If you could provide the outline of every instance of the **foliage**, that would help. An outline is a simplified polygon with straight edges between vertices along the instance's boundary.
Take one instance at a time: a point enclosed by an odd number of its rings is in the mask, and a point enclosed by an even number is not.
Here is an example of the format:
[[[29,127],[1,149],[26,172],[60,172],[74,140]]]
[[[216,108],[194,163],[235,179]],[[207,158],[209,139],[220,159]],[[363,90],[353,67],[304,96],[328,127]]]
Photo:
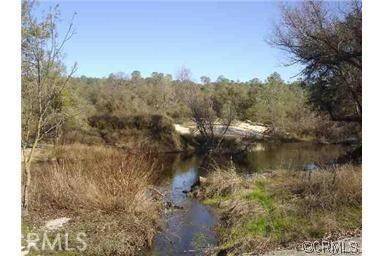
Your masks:
[[[220,250],[228,255],[236,255],[247,252],[260,254],[278,247],[290,247],[293,243],[323,238],[327,235],[327,239],[338,239],[346,235],[350,236],[361,229],[361,203],[362,199],[361,180],[361,167],[349,165],[339,166],[339,167],[315,171],[311,173],[296,171],[277,170],[271,173],[259,174],[247,179],[240,174],[236,173],[233,167],[228,168],[216,167],[214,171],[207,176],[207,181],[201,189],[199,194],[204,198],[204,202],[216,206],[219,212],[222,226],[219,230]]]
[[[362,68],[362,6],[361,1],[352,1],[340,8],[330,8],[330,4],[320,1],[304,1],[297,5],[288,5],[283,7],[281,23],[277,25],[271,43],[289,53],[293,63],[299,63],[305,66],[302,72],[305,76],[305,81],[311,90],[311,100],[319,109],[328,113],[333,120],[337,121],[356,122],[361,124],[362,104],[361,94],[362,86],[361,76]]]
[[[154,158],[146,154],[134,154],[103,146],[88,146],[76,144],[52,148],[51,160],[33,164],[33,176],[31,190],[31,204],[30,215],[25,220],[38,227],[53,216],[63,215],[72,218],[69,224],[63,227],[62,232],[73,234],[80,232],[86,232],[86,241],[89,246],[81,255],[137,255],[144,249],[149,247],[154,236],[160,227],[161,201],[156,199],[148,188],[155,178],[155,163]],[[40,233],[41,229],[37,229],[32,231]]]
[[[120,116],[106,115],[96,115],[89,118],[89,123],[99,134],[106,144],[127,147],[133,149],[144,149],[148,151],[166,152],[182,150],[181,140],[179,135],[175,131],[173,123],[170,119],[160,115],[140,115]]]
[[[214,123],[218,120],[229,120],[228,117],[244,121],[249,120],[256,123],[262,123],[271,127],[271,132],[279,134],[291,133],[299,137],[315,137],[318,120],[317,113],[310,108],[308,91],[297,82],[289,83],[282,81],[278,74],[273,74],[264,82],[259,81],[214,83],[207,82],[200,84],[189,81],[172,80],[166,75],[157,72],[150,77],[144,78],[138,75],[134,78],[124,79],[122,83],[114,82],[115,76],[104,78],[93,78],[83,77],[71,79],[68,95],[73,104],[66,108],[68,118],[66,126],[68,130],[89,131],[89,120],[90,116],[107,114],[116,116],[143,115],[150,115],[157,114],[171,119],[177,124],[196,119],[197,106],[203,107]]]
[[[76,65],[73,66],[69,73],[66,72],[64,64],[62,63],[63,47],[73,34],[72,23],[70,25],[62,40],[60,40],[58,35],[57,24],[59,17],[59,11],[57,7],[52,9],[47,15],[40,19],[34,17],[33,12],[35,3],[30,1],[22,1],[21,27],[22,35],[21,45],[22,79],[21,93],[22,101],[22,123],[21,121],[22,131],[21,141],[23,152],[23,179],[25,179],[23,190],[22,203],[24,215],[28,213],[29,193],[29,188],[31,181],[30,166],[34,156],[34,152],[41,140],[45,139],[49,136],[56,136],[65,119],[65,115],[63,109],[65,98],[65,90],[68,86],[70,79],[76,70]],[[32,149],[27,151],[28,146]]]

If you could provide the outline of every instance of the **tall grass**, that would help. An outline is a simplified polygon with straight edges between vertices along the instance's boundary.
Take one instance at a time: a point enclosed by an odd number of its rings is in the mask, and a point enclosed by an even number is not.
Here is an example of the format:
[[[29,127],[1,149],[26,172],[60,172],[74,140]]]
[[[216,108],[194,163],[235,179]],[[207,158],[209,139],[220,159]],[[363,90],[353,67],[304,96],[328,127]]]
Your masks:
[[[330,168],[324,170],[311,172],[307,173],[303,172],[294,172],[284,171],[275,173],[274,181],[271,185],[271,189],[276,194],[287,192],[287,196],[299,198],[300,206],[301,210],[306,214],[320,210],[326,210],[333,211],[343,207],[361,207],[362,201],[362,185],[361,166],[347,165]]]
[[[361,211],[362,197],[361,166],[345,165],[311,172],[278,170],[271,173],[260,174],[248,179],[239,174],[232,168],[218,168],[212,173],[207,176],[207,182],[202,189],[202,194],[205,198],[205,202],[217,206],[222,221],[219,233],[221,251],[231,255],[247,252],[255,252],[259,254],[277,247],[289,247],[304,240],[319,239],[326,237],[330,239],[337,239],[344,236],[358,235],[361,230]]]
[[[90,248],[85,253],[100,255],[133,255],[145,247],[149,246],[159,226],[160,203],[154,200],[150,195],[147,187],[151,184],[154,168],[154,162],[151,157],[144,154],[128,154],[115,149],[99,146],[89,146],[74,144],[75,145],[57,147],[52,152],[52,161],[35,164],[33,170],[31,197],[32,217],[41,218],[46,215],[58,215],[67,214],[77,220],[70,228],[79,231],[88,231]]]

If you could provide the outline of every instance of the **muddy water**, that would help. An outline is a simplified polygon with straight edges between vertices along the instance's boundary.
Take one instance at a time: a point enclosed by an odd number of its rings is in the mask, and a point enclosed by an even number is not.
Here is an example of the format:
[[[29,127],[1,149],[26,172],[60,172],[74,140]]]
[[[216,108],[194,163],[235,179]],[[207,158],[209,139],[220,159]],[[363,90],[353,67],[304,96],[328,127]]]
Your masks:
[[[213,228],[217,223],[217,219],[213,210],[195,199],[187,197],[183,191],[189,191],[192,185],[195,183],[199,176],[205,176],[207,171],[205,163],[197,156],[183,159],[179,156],[172,156],[171,164],[167,163],[167,167],[162,178],[162,189],[166,194],[167,200],[178,207],[182,207],[182,209],[168,209],[165,215],[166,221],[166,225],[164,231],[157,235],[155,239],[151,255],[204,255],[204,252],[217,244],[217,238]],[[334,145],[322,145],[307,143],[272,144],[264,143],[255,145],[249,153],[239,159],[233,158],[231,159],[243,170],[247,172],[257,172],[265,170],[275,170],[280,168],[303,169],[307,167],[320,166],[326,164],[331,164],[339,155],[343,153],[346,149],[340,146]],[[224,158],[216,160],[223,163],[228,162],[231,160]]]

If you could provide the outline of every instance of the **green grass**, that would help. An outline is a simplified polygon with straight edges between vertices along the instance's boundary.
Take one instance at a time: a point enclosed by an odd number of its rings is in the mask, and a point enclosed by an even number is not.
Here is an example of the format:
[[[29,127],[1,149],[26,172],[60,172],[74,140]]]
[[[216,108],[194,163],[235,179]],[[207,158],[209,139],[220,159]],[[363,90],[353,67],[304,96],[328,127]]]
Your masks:
[[[266,189],[265,183],[258,181],[253,191],[246,195],[245,197],[247,200],[256,201],[262,206],[266,213],[262,215],[253,216],[249,216],[249,220],[245,224],[245,230],[249,232],[249,235],[256,235],[266,237],[273,237],[279,240],[283,235],[284,230],[289,226],[292,221],[289,217],[285,217],[275,206],[276,202],[274,201],[273,196],[268,193]]]
[[[253,251],[261,253],[265,250],[271,250],[277,246],[281,247],[288,246],[301,241],[315,239],[320,239],[330,234],[334,237],[353,234],[361,228],[361,167],[343,166],[336,170],[338,175],[334,176],[334,172],[322,171],[315,174],[310,181],[299,173],[285,172],[277,172],[271,177],[253,180],[243,180],[229,194],[212,196],[205,199],[204,203],[221,206],[217,209],[224,219],[218,230],[220,248],[225,250],[230,255],[237,255],[241,253]],[[215,183],[214,177],[220,177],[222,173],[212,175],[208,184]],[[216,181],[215,188],[224,182]]]
[[[271,196],[266,193],[265,187],[263,187],[257,186],[253,191],[245,196],[246,199],[251,200],[255,200],[261,204],[263,208],[267,211],[271,211],[273,207],[273,200]]]
[[[252,219],[247,223],[246,224],[246,230],[252,234],[266,236],[269,230],[269,225],[267,219],[263,216],[259,217],[261,218]]]
[[[210,205],[217,205],[221,202],[226,201],[232,199],[233,199],[232,196],[227,195],[225,196],[217,196],[210,198],[205,199],[203,200],[203,204]]]

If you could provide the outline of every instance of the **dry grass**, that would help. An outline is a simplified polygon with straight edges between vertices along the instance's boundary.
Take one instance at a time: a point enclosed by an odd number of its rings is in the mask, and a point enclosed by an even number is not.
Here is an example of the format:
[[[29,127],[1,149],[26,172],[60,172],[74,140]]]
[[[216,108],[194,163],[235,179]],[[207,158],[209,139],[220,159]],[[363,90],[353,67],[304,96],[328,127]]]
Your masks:
[[[84,253],[95,255],[135,255],[140,250],[150,245],[159,225],[160,203],[153,199],[148,190],[153,172],[154,164],[150,157],[144,154],[138,155],[129,154],[110,148],[99,146],[69,145],[56,148],[52,153],[53,161],[35,164],[32,171],[31,204],[31,213],[30,220],[37,221],[47,215],[51,218],[61,214],[69,215],[75,220],[68,228],[72,231],[85,231],[88,235],[89,249]]]
[[[361,166],[344,165],[339,167],[307,173],[303,172],[292,172],[287,171],[275,172],[272,178],[271,189],[276,195],[286,193],[286,196],[290,196],[299,199],[301,209],[307,214],[319,210],[334,210],[344,206],[353,207],[361,207],[362,199],[362,193]]]
[[[218,229],[219,233],[221,250],[230,255],[236,255],[240,253],[251,252],[261,253],[279,247],[290,247],[301,241],[327,237],[327,239],[337,239],[343,236],[352,236],[358,234],[361,229],[361,209],[362,197],[361,166],[344,165],[339,167],[311,172],[289,171],[281,170],[254,176],[250,179],[246,179],[232,170],[218,169],[208,176],[208,181],[201,194],[206,198],[205,202],[216,206],[221,216],[221,225]]]
[[[242,189],[245,184],[244,178],[238,175],[234,166],[231,166],[226,169],[222,169],[218,166],[215,166],[213,171],[208,174],[207,178],[209,185],[204,188],[204,195],[206,198],[219,197],[224,197],[233,194]]]

